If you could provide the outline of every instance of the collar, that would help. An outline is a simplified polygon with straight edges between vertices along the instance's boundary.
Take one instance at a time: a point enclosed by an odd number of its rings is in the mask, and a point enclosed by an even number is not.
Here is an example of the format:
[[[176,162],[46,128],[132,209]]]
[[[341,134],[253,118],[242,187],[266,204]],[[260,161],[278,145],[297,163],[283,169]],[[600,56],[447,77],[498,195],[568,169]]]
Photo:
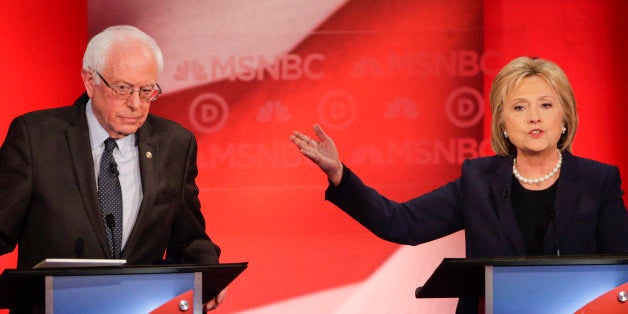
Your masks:
[[[109,136],[106,131],[98,121],[93,113],[91,99],[89,99],[86,105],[86,116],[88,124],[89,133],[91,148],[93,150],[100,149],[100,150],[104,149],[104,142]],[[120,152],[123,157],[128,155],[135,147],[135,134],[116,140],[117,145]]]

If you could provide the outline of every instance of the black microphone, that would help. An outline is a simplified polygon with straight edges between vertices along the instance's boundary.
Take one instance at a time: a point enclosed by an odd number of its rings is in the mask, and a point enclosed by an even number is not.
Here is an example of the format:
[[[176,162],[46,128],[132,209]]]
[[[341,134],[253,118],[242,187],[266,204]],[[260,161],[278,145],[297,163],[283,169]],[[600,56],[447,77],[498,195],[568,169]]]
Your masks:
[[[505,189],[502,192],[502,197],[504,201],[509,201],[511,196],[511,195],[510,191],[509,191]]]
[[[115,239],[114,235],[115,221],[114,215],[110,213],[105,216],[106,224],[108,229],[109,229],[111,237],[111,241],[113,249],[112,250],[112,256],[115,260],[118,257],[115,253],[115,248],[116,246]]]
[[[419,298],[422,292],[423,288],[423,286],[420,286],[416,288],[415,291],[415,297],[418,298]]]
[[[81,238],[77,239],[76,238],[74,245],[74,253],[76,257],[77,258],[81,258],[84,251],[85,244],[85,240]]]
[[[548,218],[553,230],[555,245],[555,254],[556,256],[560,256],[559,242],[558,241],[557,230],[555,220],[555,213],[553,209],[553,205],[551,205],[547,207]]]
[[[115,174],[117,176],[119,175],[119,171],[118,171],[116,162],[114,161],[113,160],[110,164],[110,169],[109,169],[111,173]]]

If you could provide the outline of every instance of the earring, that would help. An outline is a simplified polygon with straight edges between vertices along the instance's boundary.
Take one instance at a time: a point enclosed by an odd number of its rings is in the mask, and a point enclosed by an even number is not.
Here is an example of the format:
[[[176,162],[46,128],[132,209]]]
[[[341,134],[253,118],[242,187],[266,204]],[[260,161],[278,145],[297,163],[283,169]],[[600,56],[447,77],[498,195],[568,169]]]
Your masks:
[[[567,129],[566,128],[564,125],[562,129],[562,134],[565,134]]]
[[[505,138],[509,138],[509,136],[507,132],[505,131],[503,131],[503,134]]]

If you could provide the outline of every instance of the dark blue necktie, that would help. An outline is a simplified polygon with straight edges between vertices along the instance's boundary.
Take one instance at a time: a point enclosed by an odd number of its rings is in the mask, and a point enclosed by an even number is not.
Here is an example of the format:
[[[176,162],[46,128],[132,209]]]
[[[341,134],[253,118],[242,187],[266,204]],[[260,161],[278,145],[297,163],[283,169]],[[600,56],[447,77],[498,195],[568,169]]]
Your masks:
[[[104,142],[105,149],[100,162],[100,168],[98,178],[98,194],[102,212],[103,222],[105,223],[107,236],[109,242],[111,255],[114,258],[119,258],[122,235],[122,196],[120,182],[118,178],[118,174],[117,165],[113,157],[113,150],[117,145],[114,138],[109,138]]]

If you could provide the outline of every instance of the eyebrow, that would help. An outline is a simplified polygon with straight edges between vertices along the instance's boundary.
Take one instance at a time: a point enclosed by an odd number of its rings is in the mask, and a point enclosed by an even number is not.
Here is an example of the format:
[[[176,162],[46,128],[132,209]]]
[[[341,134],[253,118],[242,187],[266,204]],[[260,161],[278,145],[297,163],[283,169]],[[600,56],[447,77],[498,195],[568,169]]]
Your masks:
[[[142,86],[137,86],[133,84],[129,83],[125,81],[121,81],[119,82],[111,84],[113,85],[117,85],[121,84],[131,86],[129,87],[135,88],[135,87],[139,89],[147,87],[152,87],[153,89],[157,89],[156,85],[157,83],[141,85]]]
[[[558,98],[551,96],[553,95],[545,95],[538,97],[534,98],[534,100],[555,100]],[[509,103],[513,102],[526,101],[529,99],[525,97],[515,97],[517,98],[512,98]]]
[[[538,99],[554,99],[556,98],[551,95],[545,95],[537,98]]]

